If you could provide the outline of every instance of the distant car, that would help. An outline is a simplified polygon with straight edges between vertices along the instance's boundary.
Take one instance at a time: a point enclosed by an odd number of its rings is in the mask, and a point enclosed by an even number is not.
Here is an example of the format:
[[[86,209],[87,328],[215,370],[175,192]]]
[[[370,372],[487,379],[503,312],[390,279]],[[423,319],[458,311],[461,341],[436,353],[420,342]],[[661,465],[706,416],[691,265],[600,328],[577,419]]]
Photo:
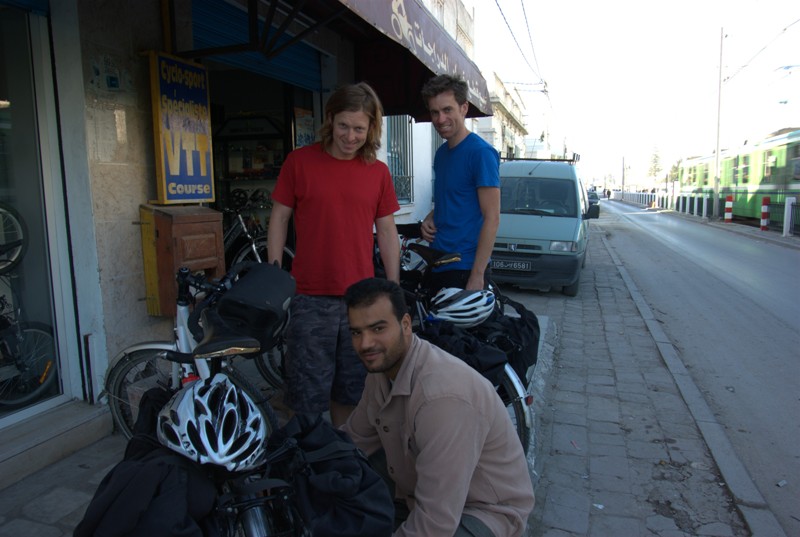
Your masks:
[[[587,194],[589,205],[594,205],[599,203],[599,197],[596,191],[591,191],[587,193]]]

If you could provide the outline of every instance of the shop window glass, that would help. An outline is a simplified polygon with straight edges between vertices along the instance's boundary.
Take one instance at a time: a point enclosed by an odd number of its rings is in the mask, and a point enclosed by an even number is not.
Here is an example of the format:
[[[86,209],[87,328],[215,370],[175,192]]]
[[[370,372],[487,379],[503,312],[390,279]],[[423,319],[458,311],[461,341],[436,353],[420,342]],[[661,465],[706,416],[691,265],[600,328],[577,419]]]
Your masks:
[[[19,9],[0,9],[0,418],[60,394],[62,390],[53,324],[53,304],[40,152],[32,53],[25,45],[31,42],[27,15]]]

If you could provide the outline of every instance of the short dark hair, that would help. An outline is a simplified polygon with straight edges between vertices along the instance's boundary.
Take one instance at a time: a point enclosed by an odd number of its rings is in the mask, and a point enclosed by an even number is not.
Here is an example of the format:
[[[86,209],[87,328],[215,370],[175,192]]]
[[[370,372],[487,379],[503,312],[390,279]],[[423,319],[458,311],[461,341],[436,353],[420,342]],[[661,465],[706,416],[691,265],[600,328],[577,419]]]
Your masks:
[[[368,163],[374,162],[377,157],[377,150],[380,149],[383,112],[380,100],[372,87],[364,82],[351,84],[340,87],[330,96],[326,104],[323,123],[320,129],[320,136],[323,146],[327,148],[333,143],[333,120],[336,115],[342,112],[356,112],[363,111],[368,117],[370,121],[365,144],[359,149],[358,154]]]
[[[384,296],[388,297],[392,305],[393,312],[399,322],[408,311],[408,309],[403,289],[395,282],[381,278],[367,278],[351,285],[346,291],[344,297],[345,304],[349,308],[363,307],[373,305],[379,297]]]
[[[433,77],[424,84],[421,93],[426,108],[430,99],[440,94],[448,91],[452,91],[457,104],[462,105],[467,102],[468,92],[468,85],[463,79],[449,75],[444,74]]]

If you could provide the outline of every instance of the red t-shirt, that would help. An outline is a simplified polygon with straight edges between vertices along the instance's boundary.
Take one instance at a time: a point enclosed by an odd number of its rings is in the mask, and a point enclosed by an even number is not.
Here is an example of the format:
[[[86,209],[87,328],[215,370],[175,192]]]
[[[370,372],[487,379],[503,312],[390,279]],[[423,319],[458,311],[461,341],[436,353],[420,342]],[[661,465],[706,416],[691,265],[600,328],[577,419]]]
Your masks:
[[[297,241],[292,273],[296,280],[298,294],[341,296],[350,285],[362,279],[375,276],[372,257],[373,245],[373,226],[376,219],[393,214],[399,207],[388,167],[380,160],[368,165],[359,156],[351,160],[340,160],[328,155],[318,143],[291,151],[282,167],[272,198],[282,204],[292,208]]]

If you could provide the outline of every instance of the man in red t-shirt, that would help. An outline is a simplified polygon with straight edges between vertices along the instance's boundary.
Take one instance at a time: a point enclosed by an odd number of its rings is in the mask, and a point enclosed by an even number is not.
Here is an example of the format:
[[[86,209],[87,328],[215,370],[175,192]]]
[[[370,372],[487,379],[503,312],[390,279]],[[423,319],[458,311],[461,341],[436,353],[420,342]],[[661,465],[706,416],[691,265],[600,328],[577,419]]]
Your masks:
[[[287,355],[284,365],[285,386],[284,401],[293,412],[318,413],[330,410],[332,424],[342,425],[361,397],[366,372],[352,345],[343,294],[350,285],[374,274],[373,259],[373,225],[388,280],[399,281],[399,243],[393,215],[399,208],[390,173],[386,164],[375,159],[380,143],[382,120],[381,104],[373,89],[366,82],[342,87],[333,93],[326,104],[320,142],[294,150],[283,164],[272,198],[273,203],[268,232],[268,262],[281,263],[289,221],[293,215],[296,234],[296,250],[291,271],[297,282],[297,292],[290,309],[290,320],[285,332]]]

